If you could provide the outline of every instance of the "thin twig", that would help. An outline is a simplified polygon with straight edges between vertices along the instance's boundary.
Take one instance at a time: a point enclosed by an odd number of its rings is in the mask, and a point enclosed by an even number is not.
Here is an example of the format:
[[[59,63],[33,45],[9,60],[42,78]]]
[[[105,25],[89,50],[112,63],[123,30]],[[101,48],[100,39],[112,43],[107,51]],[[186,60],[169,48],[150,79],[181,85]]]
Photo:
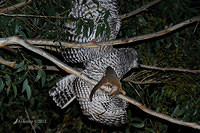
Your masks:
[[[173,71],[182,72],[186,72],[195,74],[199,74],[200,72],[200,70],[191,70],[187,69],[173,68],[160,68],[162,67],[151,66],[140,64],[141,69],[142,68],[155,70],[164,71]]]
[[[0,8],[0,13],[6,13],[14,10],[21,7],[26,5],[30,3],[32,0],[27,1],[25,0],[26,1],[13,5],[12,6],[1,9]]]
[[[147,3],[149,4],[144,5],[137,9],[131,12],[121,15],[120,14],[121,19],[124,19],[139,13],[140,12],[144,11],[151,6],[152,6],[162,1],[163,0],[154,0],[154,1]]]
[[[0,16],[13,17],[24,17],[37,18],[49,18],[62,19],[69,19],[69,17],[53,16],[49,16],[39,15],[34,15],[20,14],[12,14],[0,13]]]
[[[35,133],[36,133],[36,131],[33,125],[32,124],[32,123],[29,116],[27,111],[25,107],[25,112],[28,120],[34,132]]]
[[[34,65],[30,65],[29,64],[28,69],[32,70],[36,70],[40,69],[52,71],[59,71],[59,69],[58,69],[54,66],[50,66],[42,65],[44,66]],[[17,66],[18,64],[16,62],[12,62],[5,60],[2,58],[0,58],[0,64],[4,64],[5,65],[13,68]]]
[[[48,53],[43,50],[36,47],[35,47],[24,40],[20,39],[19,38],[15,36],[16,37],[0,38],[0,47],[3,47],[11,43],[15,43],[19,44],[33,52],[34,52],[46,58],[51,61],[57,65],[62,69],[68,73],[74,74],[76,76],[94,85],[98,84],[96,83],[98,82],[89,78],[85,75],[69,66],[65,64],[59,60],[55,57]],[[119,94],[116,96],[124,100],[133,104],[145,112],[154,116],[168,121],[177,124],[187,126],[192,128],[199,129],[200,131],[200,125],[196,124],[198,123],[190,122],[184,122],[183,120],[179,120],[171,117],[167,115],[160,113],[159,113],[148,108],[139,102],[134,99],[131,98],[125,95]],[[106,91],[108,92],[111,91],[107,88],[102,86],[102,90],[103,88],[105,92]]]

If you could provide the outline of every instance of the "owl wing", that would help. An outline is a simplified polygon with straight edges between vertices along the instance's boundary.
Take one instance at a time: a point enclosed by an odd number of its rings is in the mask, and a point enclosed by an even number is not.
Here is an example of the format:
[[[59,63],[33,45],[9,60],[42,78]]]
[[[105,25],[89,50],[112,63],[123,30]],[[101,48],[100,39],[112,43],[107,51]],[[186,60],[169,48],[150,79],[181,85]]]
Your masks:
[[[69,105],[76,97],[74,91],[73,85],[74,81],[77,77],[73,75],[69,75],[65,77],[55,84],[57,85],[53,87],[53,88],[49,90],[49,95],[53,97],[53,99],[57,105],[58,106],[62,108],[62,109]]]
[[[67,48],[65,47],[61,48],[61,53],[66,62],[75,63],[77,63],[88,62],[88,61],[96,59],[102,56],[107,53],[111,52],[113,49],[113,47],[111,46],[104,46],[106,47],[90,48],[81,48],[77,49],[73,48]]]

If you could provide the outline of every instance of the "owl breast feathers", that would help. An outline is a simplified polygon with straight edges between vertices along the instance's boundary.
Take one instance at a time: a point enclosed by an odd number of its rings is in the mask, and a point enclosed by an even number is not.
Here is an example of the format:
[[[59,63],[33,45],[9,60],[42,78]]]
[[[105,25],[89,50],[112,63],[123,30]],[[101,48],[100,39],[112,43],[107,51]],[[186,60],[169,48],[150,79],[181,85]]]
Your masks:
[[[127,106],[127,102],[112,95],[109,95],[109,93],[99,89],[95,92],[93,96],[92,101],[90,101],[90,93],[95,86],[73,75],[68,75],[61,80],[49,91],[49,95],[53,97],[53,99],[59,107],[64,108],[69,104],[76,98],[79,103],[81,108],[84,115],[85,115],[91,120],[107,125],[112,125],[119,126],[126,123],[127,115],[126,110]],[[72,0],[72,9],[69,15],[75,18],[81,19],[86,22],[89,18],[94,21],[94,27],[92,33],[88,33],[88,37],[87,38],[83,36],[83,28],[80,34],[76,36],[77,29],[76,24],[78,22],[67,23],[64,25],[66,28],[66,32],[72,34],[65,39],[78,43],[90,42],[96,38],[96,42],[97,42],[115,39],[119,31],[121,23],[118,15],[118,11],[117,4],[116,0],[98,0],[96,4],[94,0],[87,0],[84,4],[82,0]],[[84,63],[84,70],[81,72],[93,80],[100,81],[104,74],[108,66],[112,68],[116,73],[117,77],[120,79],[131,69],[136,67],[137,57],[137,53],[134,49],[130,48],[124,48],[116,49],[111,46],[103,46],[105,47],[91,48],[83,48],[75,49],[63,47],[61,48],[61,52],[66,62],[77,63]],[[95,37],[96,30],[100,22],[104,24],[104,16],[107,11],[109,11],[109,15],[107,19],[108,25],[107,25],[110,29],[110,35],[108,38],[106,35],[106,31],[103,31],[102,35]]]

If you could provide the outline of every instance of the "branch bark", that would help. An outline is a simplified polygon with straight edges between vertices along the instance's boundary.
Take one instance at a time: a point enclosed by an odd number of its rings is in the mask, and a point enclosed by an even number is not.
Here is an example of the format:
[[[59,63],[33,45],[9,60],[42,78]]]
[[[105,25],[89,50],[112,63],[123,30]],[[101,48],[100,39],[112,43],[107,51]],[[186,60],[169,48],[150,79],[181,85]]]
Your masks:
[[[141,69],[142,68],[155,70],[162,71],[170,71],[183,72],[191,73],[195,74],[199,74],[200,72],[200,70],[192,70],[186,69],[172,68],[164,68],[153,66],[151,66],[140,64]]]
[[[148,8],[162,1],[163,0],[154,0],[154,1],[147,3],[149,4],[144,5],[137,9],[131,12],[121,15],[120,16],[121,19],[125,19],[131,16],[138,14],[140,12],[144,11]]]
[[[36,131],[31,121],[27,111],[25,107],[25,111],[28,121],[30,124],[32,128],[34,133],[36,133]]]
[[[1,9],[0,8],[0,13],[7,13],[21,7],[26,5],[30,3],[32,0],[27,1],[25,0],[26,1],[13,5],[12,6]]]
[[[25,17],[38,18],[48,18],[61,19],[69,19],[69,17],[53,16],[48,16],[38,15],[34,15],[20,14],[11,14],[1,13],[0,11],[0,16],[13,17]]]
[[[58,69],[54,66],[50,66],[42,65],[44,66],[34,65],[30,65],[29,64],[28,69],[32,70],[36,70],[40,69],[54,71],[59,71],[59,69]],[[3,64],[12,68],[13,68],[18,65],[16,62],[13,62],[5,60],[2,58],[0,58],[0,64]]]
[[[68,73],[74,74],[76,76],[83,79],[88,82],[94,85],[98,84],[97,83],[97,81],[91,79],[86,76],[80,72],[76,70],[65,64],[59,60],[55,57],[51,55],[43,50],[36,47],[35,47],[24,40],[20,39],[19,38],[15,36],[16,37],[0,38],[0,47],[3,47],[9,44],[15,43],[19,44],[33,52],[34,52],[48,59],[57,65],[62,69]],[[196,124],[198,123],[190,122],[185,122],[181,120],[176,119],[164,114],[160,113],[159,113],[148,108],[139,102],[125,95],[118,94],[117,97],[118,97],[133,104],[145,112],[156,117],[166,120],[173,123],[190,127],[195,129],[199,129],[200,131],[200,125]],[[109,91],[106,87],[102,87],[105,91],[109,92]]]
[[[144,35],[133,37],[125,39],[124,38],[102,42],[95,43],[91,42],[78,44],[76,43],[72,43],[64,41],[59,41],[47,40],[39,39],[41,40],[33,39],[27,39],[25,40],[31,44],[40,45],[45,44],[45,48],[47,45],[52,46],[60,46],[60,43],[62,46],[74,48],[92,47],[99,47],[111,45],[125,44],[132,43],[138,41],[144,40],[157,37],[162,36],[178,29],[182,27],[192,23],[195,22],[200,21],[200,16],[197,16],[192,18],[175,25],[163,30],[157,32]]]

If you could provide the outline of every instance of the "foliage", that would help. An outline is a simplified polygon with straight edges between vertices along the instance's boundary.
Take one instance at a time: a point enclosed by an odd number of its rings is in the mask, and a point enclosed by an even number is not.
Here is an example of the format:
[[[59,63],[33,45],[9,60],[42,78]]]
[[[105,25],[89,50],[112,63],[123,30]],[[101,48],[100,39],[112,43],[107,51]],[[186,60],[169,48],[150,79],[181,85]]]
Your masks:
[[[17,49],[17,53],[9,52],[4,49],[0,49],[0,58],[19,63],[14,69],[1,64],[0,69],[0,132],[6,131],[11,132],[19,131],[22,132],[31,132],[32,128],[30,124],[17,123],[13,124],[17,119],[22,120],[28,120],[26,112],[26,109],[31,120],[43,120],[42,123],[32,123],[37,132],[111,132],[116,131],[129,133],[130,132],[186,132],[188,129],[191,132],[198,132],[195,130],[180,126],[155,118],[144,113],[133,105],[129,105],[128,110],[128,121],[125,126],[118,128],[114,128],[106,127],[90,121],[82,114],[77,102],[75,101],[67,108],[63,110],[57,107],[48,95],[48,91],[61,77],[65,76],[62,71],[58,72],[45,71],[40,69],[36,70],[29,70],[28,65],[53,65],[47,60],[39,56],[24,49]],[[142,85],[123,83],[123,86],[128,95],[141,102],[150,108],[157,111],[185,121],[194,122],[199,122],[200,116],[200,76],[195,74],[172,72],[161,72],[138,69],[131,71],[136,75],[140,75],[135,79],[139,81],[154,78],[164,83],[159,84],[148,84]],[[140,63],[148,65],[155,65],[163,67],[173,67],[191,69],[200,69],[200,28],[194,23],[174,32],[161,37],[133,43],[125,46],[135,48],[138,52]],[[37,15],[56,16],[58,17],[47,17],[43,18],[35,17],[10,17],[0,16],[0,37],[6,37],[15,35],[19,35],[23,38],[38,38],[58,40],[62,40],[66,35],[62,26],[64,22],[72,20],[67,17],[71,8],[71,0],[43,0],[41,1],[34,1],[28,5],[17,10],[8,13],[11,14],[26,14]],[[165,1],[151,7],[147,10],[122,21],[122,25],[118,38],[124,38],[131,37],[155,32],[168,27],[171,23],[176,24],[200,14],[200,2],[192,0],[163,0]],[[149,2],[149,0],[126,0],[128,1],[119,0],[120,14],[126,13],[134,10]],[[87,33],[89,25],[92,29],[92,22],[82,24],[80,20],[79,22]],[[7,1],[7,6],[21,2],[23,0]],[[97,36],[105,25],[100,25]],[[58,53],[51,53],[59,57]],[[61,20],[58,16],[63,17]],[[118,47],[125,47],[120,45]]]

